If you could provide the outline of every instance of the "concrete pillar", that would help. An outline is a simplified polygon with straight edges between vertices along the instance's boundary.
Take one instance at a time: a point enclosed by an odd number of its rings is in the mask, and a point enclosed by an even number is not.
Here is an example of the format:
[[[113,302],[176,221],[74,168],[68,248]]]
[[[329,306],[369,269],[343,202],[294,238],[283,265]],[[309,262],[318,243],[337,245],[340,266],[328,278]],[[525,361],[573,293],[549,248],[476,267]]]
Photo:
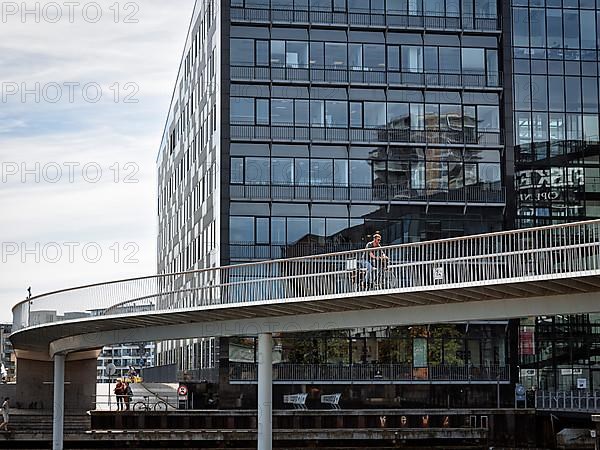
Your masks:
[[[53,450],[63,450],[64,412],[65,412],[64,395],[65,371],[65,356],[58,354],[54,356],[54,395],[53,418]]]
[[[263,333],[258,336],[258,450],[272,450],[272,333]]]
[[[595,450],[600,450],[600,415],[592,415],[592,422],[594,423],[595,427],[595,437],[594,441],[595,445]]]

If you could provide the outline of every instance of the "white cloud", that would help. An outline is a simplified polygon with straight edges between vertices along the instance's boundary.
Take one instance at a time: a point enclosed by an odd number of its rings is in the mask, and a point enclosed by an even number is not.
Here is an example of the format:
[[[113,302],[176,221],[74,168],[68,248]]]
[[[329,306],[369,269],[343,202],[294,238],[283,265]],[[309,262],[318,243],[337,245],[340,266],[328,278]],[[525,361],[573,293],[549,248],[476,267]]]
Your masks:
[[[144,0],[137,14],[138,24],[115,23],[108,15],[95,25],[78,19],[72,24],[64,20],[56,24],[9,20],[0,27],[0,80],[31,88],[36,83],[99,83],[103,89],[102,100],[94,105],[77,98],[72,104],[64,98],[59,103],[35,102],[31,95],[24,104],[18,96],[11,96],[3,103],[0,115],[0,164],[14,163],[34,171],[37,163],[41,166],[76,162],[82,165],[92,163],[101,166],[104,174],[98,183],[87,182],[75,167],[75,181],[71,184],[66,172],[57,184],[49,182],[42,176],[38,183],[30,173],[23,184],[18,173],[0,184],[0,243],[22,246],[34,252],[30,256],[0,254],[0,321],[11,321],[10,307],[25,296],[27,287],[31,285],[35,294],[76,285],[156,273],[156,195],[155,164],[157,152],[193,7],[194,0],[167,2],[159,0]],[[93,242],[102,249],[104,257],[97,263],[88,262],[77,249],[72,262],[66,255],[58,262],[49,261],[55,254],[42,255],[39,262],[35,261],[35,253],[51,252],[53,243],[60,245],[76,241],[82,246]],[[132,82],[139,86],[138,104],[114,103],[109,87],[116,83]],[[123,245],[135,244],[135,257],[138,263],[126,263]],[[122,176],[135,173],[136,184],[122,183]],[[121,169],[119,183],[114,181],[116,163]],[[123,169],[127,162],[134,163],[137,171]],[[115,264],[114,257],[117,249],[121,252]]]

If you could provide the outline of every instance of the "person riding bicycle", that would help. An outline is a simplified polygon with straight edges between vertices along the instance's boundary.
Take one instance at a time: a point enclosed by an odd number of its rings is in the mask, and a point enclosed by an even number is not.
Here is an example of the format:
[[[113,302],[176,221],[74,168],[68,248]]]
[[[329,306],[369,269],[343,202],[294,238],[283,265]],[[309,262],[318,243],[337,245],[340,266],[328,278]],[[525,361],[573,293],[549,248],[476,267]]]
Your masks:
[[[372,241],[366,244],[366,249],[372,249],[368,252],[365,264],[367,271],[365,279],[367,286],[371,285],[373,281],[373,273],[375,269],[379,269],[384,268],[389,258],[382,250],[375,250],[379,247],[381,247],[381,242],[382,236],[378,233],[374,233]]]

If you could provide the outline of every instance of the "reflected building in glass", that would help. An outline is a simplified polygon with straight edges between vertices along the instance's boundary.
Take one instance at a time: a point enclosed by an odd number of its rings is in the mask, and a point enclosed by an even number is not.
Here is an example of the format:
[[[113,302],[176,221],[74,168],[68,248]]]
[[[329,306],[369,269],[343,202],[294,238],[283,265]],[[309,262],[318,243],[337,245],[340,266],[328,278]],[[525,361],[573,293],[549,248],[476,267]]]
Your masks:
[[[595,186],[599,186],[597,41],[595,24],[599,14],[594,3],[562,4],[554,0],[516,0],[512,3],[492,0],[207,0],[196,5],[158,158],[159,214],[158,263],[160,274],[266,259],[316,254],[364,247],[376,230],[382,234],[384,244],[398,244],[474,234],[596,216]],[[438,337],[461,342],[444,356],[461,364],[510,365],[515,381],[518,326],[501,322],[483,328],[498,345],[469,336],[469,325]],[[158,364],[177,363],[182,371],[214,366],[227,350],[214,340],[159,343]],[[343,341],[388,339],[401,334],[408,344],[411,365],[421,339],[433,339],[429,328],[417,335],[405,330],[349,330]],[[430,351],[425,351],[426,364],[446,364]],[[377,356],[359,357],[360,362],[380,361]],[[366,345],[369,355],[379,355],[372,345]]]
[[[597,34],[600,12],[594,0],[512,0],[512,68],[514,123],[515,182],[517,195],[517,227],[523,227],[552,224],[575,220],[600,217],[599,179],[600,175],[598,104],[598,47],[600,38]]]
[[[503,76],[500,70],[501,24],[494,1],[454,2],[351,1],[233,0],[228,10],[229,42],[223,56],[230,89],[227,151],[229,156],[228,263],[287,255],[287,248],[305,244],[305,255],[364,246],[373,232],[380,231],[387,245],[502,230],[506,191],[502,181],[504,141],[500,120]]]

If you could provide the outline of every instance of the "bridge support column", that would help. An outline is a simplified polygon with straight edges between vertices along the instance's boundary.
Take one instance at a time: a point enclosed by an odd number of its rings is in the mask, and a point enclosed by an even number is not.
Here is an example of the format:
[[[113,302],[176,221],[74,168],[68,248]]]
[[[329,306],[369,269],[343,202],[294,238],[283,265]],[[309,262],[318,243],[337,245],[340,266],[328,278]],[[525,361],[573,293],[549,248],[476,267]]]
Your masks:
[[[258,420],[258,450],[272,450],[272,333],[263,333],[258,335]]]
[[[63,450],[64,413],[65,411],[64,392],[65,378],[65,356],[58,354],[54,356],[54,393],[53,416],[53,450]]]

